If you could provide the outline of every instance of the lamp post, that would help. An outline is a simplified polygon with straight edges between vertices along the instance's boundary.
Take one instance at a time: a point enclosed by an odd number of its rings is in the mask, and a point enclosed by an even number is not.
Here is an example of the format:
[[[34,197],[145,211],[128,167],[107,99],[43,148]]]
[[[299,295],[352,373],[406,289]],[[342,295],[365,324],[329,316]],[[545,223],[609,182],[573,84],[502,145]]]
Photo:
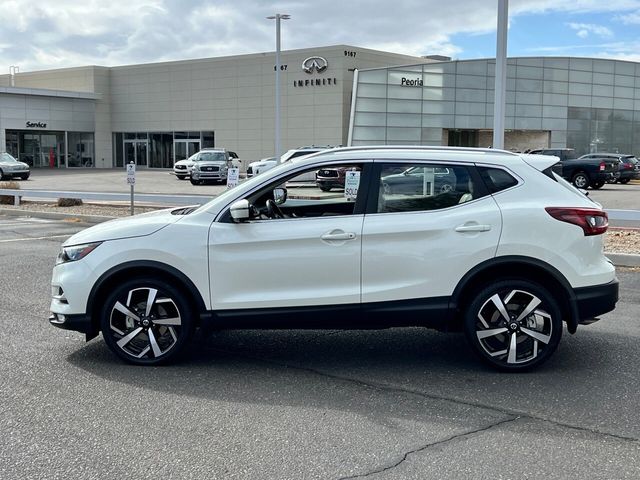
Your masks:
[[[275,70],[276,72],[275,79],[275,153],[276,161],[279,162],[281,153],[280,126],[280,70],[281,66],[280,61],[280,47],[281,35],[280,33],[281,29],[280,25],[282,20],[290,19],[290,15],[277,13],[273,16],[265,17],[271,20],[275,19],[276,23],[276,61]]]
[[[507,67],[506,63],[507,43],[508,9],[508,0],[498,0],[497,30],[496,63],[495,72],[494,105],[493,140],[493,148],[500,149],[504,149],[505,106],[506,100],[506,73]]]

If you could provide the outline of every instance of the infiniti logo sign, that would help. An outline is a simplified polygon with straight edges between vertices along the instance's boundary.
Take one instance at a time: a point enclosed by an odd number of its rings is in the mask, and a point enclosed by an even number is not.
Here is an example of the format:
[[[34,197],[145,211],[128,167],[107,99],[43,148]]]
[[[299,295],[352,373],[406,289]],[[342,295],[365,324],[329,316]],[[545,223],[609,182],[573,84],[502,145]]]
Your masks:
[[[323,72],[328,68],[328,63],[326,59],[322,57],[318,56],[307,57],[302,64],[302,70],[308,74],[312,74],[315,70],[318,74]]]

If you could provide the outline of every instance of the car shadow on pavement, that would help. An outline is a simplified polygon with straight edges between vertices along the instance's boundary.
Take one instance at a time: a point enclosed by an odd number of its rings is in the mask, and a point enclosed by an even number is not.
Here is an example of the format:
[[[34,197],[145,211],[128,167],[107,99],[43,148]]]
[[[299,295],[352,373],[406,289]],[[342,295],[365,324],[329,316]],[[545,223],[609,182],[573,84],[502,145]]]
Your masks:
[[[504,374],[483,366],[470,350],[462,334],[446,334],[418,328],[369,331],[222,331],[205,338],[198,338],[184,359],[175,365],[156,367],[142,367],[127,365],[110,353],[102,341],[94,341],[66,357],[71,364],[108,381],[129,384],[152,390],[222,401],[296,406],[316,405],[325,408],[354,408],[368,412],[368,405],[352,406],[349,400],[342,398],[347,405],[334,404],[335,397],[327,392],[337,389],[364,389],[373,394],[385,391],[404,396],[408,395],[426,401],[449,399],[457,403],[515,411],[537,403],[543,411],[545,402],[553,405],[589,394],[593,389],[616,388],[617,377],[611,373],[618,370],[617,359],[613,354],[618,335],[595,335],[583,331],[581,336],[566,336],[557,352],[547,363],[530,373]]]

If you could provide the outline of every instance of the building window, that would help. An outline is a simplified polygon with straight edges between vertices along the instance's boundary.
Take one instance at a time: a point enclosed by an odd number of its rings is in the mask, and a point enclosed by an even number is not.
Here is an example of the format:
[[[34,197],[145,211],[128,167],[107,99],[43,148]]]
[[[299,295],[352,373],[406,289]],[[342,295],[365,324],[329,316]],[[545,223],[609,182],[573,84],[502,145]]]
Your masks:
[[[69,132],[67,136],[68,138],[68,146],[67,167],[93,167],[95,164],[94,149],[94,137],[93,133],[79,132]]]

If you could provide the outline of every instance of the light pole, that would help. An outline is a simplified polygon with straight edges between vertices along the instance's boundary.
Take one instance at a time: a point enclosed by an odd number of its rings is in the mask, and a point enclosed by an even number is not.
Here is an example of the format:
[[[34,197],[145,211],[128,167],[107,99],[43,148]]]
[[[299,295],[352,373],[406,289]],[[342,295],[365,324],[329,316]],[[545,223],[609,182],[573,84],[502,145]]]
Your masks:
[[[500,149],[504,149],[505,106],[506,100],[506,73],[507,67],[506,63],[507,43],[508,9],[508,0],[498,0],[497,30],[496,63],[495,72],[494,105],[493,140],[493,148]]]
[[[280,61],[280,46],[281,34],[280,21],[290,19],[290,15],[277,13],[273,16],[265,17],[271,20],[276,19],[276,61],[275,70],[276,72],[275,79],[275,157],[277,162],[279,162],[281,153],[280,126],[280,70],[281,66]]]

